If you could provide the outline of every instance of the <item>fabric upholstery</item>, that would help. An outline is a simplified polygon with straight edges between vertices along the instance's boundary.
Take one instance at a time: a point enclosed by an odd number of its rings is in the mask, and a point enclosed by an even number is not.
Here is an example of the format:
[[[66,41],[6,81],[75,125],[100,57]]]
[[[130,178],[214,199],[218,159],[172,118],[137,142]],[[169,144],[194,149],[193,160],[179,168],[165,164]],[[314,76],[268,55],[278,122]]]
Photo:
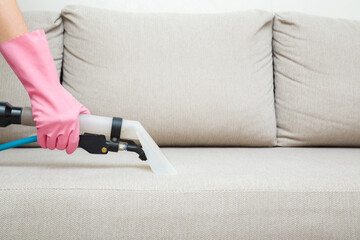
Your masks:
[[[354,21],[328,18],[292,13],[280,13],[275,15],[273,37],[276,111],[278,131],[278,146],[360,146],[360,36],[360,21]]]
[[[51,51],[59,76],[62,68],[63,52],[63,26],[61,17],[59,13],[45,12],[25,12],[24,17],[30,31],[40,29],[44,29]],[[0,55],[0,79],[1,83],[0,94],[0,101],[4,101],[8,102],[14,106],[31,106],[29,97],[25,89],[22,85],[1,54]],[[0,144],[6,142],[29,136],[36,135],[36,129],[32,127],[20,126],[9,126],[6,128],[0,128]],[[37,144],[32,144],[32,146],[37,146]]]
[[[110,11],[80,6],[69,6],[62,10],[65,31],[64,38],[64,60],[63,85],[95,115],[116,116],[140,121],[160,146],[271,146],[275,145],[276,129],[273,90],[272,53],[271,43],[273,14],[260,11],[253,11],[211,14],[130,13]]]
[[[162,148],[163,152],[178,171],[177,175],[154,175],[145,161],[140,161],[134,153],[119,152],[106,155],[91,155],[80,149],[70,156],[62,152],[39,149],[17,149],[0,152],[0,239],[7,239],[267,239],[360,239],[360,149],[352,148]]]

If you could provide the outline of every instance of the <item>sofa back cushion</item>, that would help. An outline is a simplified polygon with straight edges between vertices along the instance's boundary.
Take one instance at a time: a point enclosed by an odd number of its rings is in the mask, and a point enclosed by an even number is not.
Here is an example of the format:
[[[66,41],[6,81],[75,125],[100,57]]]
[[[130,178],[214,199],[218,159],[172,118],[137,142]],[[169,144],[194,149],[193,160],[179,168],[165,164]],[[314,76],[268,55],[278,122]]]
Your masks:
[[[40,29],[44,29],[59,76],[62,68],[63,52],[63,27],[60,13],[46,12],[25,12],[23,15],[30,31]],[[31,106],[29,97],[25,89],[5,60],[0,53],[0,79],[1,83],[0,94],[0,101],[8,102],[14,106]],[[3,143],[21,138],[36,135],[36,128],[16,125],[12,125],[5,128],[0,128],[0,143]],[[37,144],[32,144],[32,146],[37,146]]]
[[[64,40],[64,61],[63,84],[79,101],[89,108],[92,114],[119,117],[140,121],[160,146],[274,146],[276,138],[276,128],[273,92],[272,49],[271,43],[273,13],[256,11],[210,14],[126,13],[79,6],[69,6],[62,10],[65,31]]]
[[[278,146],[360,146],[360,21],[355,21],[327,18],[294,13],[281,13],[275,15],[273,36],[275,85],[276,98],[275,96],[278,131]]]

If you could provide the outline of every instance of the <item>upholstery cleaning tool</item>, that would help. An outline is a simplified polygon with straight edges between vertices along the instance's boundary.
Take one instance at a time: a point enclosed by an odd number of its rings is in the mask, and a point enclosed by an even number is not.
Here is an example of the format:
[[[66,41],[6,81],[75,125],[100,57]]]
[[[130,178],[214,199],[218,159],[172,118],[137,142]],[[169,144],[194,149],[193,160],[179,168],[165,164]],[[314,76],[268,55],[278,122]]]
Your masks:
[[[108,152],[129,151],[136,152],[141,160],[148,161],[151,168],[154,173],[167,174],[176,174],[176,171],[161,151],[158,146],[144,128],[140,122],[114,117],[113,118],[107,117],[84,114],[80,114],[79,123],[80,121],[80,132],[83,133],[80,137],[79,146],[92,154],[107,154]],[[35,126],[33,119],[31,107],[14,107],[5,102],[0,102],[0,127],[5,127],[12,124],[19,124],[29,126]],[[0,151],[14,147],[37,141],[36,136],[18,140],[0,145]],[[136,142],[140,142],[142,149]]]

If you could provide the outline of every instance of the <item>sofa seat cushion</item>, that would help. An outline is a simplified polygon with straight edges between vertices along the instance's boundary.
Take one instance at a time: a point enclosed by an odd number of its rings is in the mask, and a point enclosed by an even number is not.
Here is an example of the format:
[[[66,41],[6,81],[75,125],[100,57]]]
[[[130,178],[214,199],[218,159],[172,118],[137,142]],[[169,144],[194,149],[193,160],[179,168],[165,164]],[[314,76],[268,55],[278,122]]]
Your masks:
[[[0,152],[0,239],[193,239],[247,239],[251,238],[298,239],[359,239],[360,232],[360,149],[354,148],[163,148],[163,152],[178,171],[178,175],[154,175],[147,163],[139,160],[135,154],[122,152],[105,155],[91,155],[80,149],[70,156],[62,152],[39,149],[16,149]]]

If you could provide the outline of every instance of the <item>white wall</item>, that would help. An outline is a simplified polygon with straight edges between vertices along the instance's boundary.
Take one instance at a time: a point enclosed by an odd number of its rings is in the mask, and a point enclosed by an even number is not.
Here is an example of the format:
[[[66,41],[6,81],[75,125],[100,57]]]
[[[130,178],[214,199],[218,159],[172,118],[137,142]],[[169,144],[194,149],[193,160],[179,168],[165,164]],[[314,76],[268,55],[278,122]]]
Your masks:
[[[324,16],[354,19],[360,20],[360,0],[17,0],[22,11],[37,10],[43,10],[60,11],[63,6],[73,4],[77,4],[112,9],[128,11],[152,12],[205,12],[228,11],[251,9],[261,9],[271,11],[295,11]]]

